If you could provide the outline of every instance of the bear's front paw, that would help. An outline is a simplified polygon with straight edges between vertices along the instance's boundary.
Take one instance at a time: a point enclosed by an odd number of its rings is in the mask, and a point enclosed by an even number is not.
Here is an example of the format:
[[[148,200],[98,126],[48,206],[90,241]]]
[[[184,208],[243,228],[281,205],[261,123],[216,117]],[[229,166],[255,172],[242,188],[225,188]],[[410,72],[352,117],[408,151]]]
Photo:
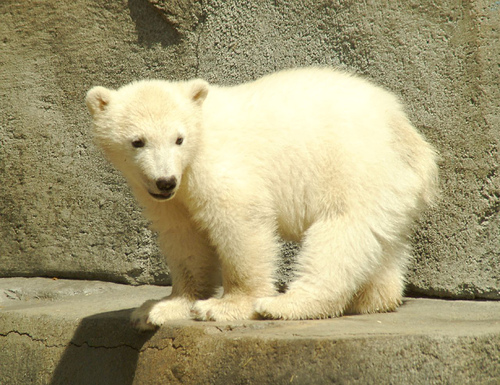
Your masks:
[[[130,318],[131,325],[136,329],[142,331],[146,331],[153,330],[159,325],[155,325],[149,322],[149,314],[151,310],[156,304],[161,302],[156,300],[149,300],[144,303],[138,308],[133,311]]]
[[[255,299],[251,297],[239,296],[218,299],[214,298],[195,302],[191,310],[191,315],[195,320],[204,321],[231,321],[238,320],[255,319],[255,313],[253,309],[253,303]]]
[[[286,309],[281,303],[280,305],[280,300],[278,296],[274,296],[272,297],[268,297],[260,298],[256,301],[255,306],[255,312],[263,319],[285,319],[290,318],[290,309]]]
[[[141,331],[153,330],[170,320],[189,319],[190,317],[190,310],[193,302],[182,298],[172,298],[174,299],[154,300],[146,301],[142,306],[134,310],[131,315],[131,323],[133,327]]]

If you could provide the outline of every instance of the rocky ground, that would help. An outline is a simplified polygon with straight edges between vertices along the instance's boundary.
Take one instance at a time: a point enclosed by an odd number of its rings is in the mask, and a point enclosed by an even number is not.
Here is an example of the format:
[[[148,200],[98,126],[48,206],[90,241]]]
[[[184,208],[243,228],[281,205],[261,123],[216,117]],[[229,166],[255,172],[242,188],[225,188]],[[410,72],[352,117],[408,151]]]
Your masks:
[[[147,299],[160,298],[168,294],[171,288],[154,286],[131,286],[95,281],[54,280],[43,278],[0,278],[0,384],[229,384],[323,384],[328,383],[351,384],[389,383],[400,384],[496,384],[500,383],[500,301],[459,301],[407,298],[403,306],[395,313],[355,316],[319,321],[253,321],[222,323],[187,321],[173,322],[153,333],[138,333],[129,326],[128,319],[131,310]]]

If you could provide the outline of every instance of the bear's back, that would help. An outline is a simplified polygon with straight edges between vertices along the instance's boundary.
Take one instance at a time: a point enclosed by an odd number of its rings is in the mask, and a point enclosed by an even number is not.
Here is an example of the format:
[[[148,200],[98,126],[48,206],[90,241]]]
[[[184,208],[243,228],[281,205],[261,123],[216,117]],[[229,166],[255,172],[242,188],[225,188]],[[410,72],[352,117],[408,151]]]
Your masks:
[[[377,201],[394,208],[417,205],[417,194],[433,182],[421,178],[429,174],[427,168],[435,166],[435,155],[430,147],[408,121],[397,98],[390,93],[357,76],[340,71],[316,68],[283,71],[266,76],[256,81],[232,87],[211,87],[203,108],[204,155],[200,157],[206,172],[216,174],[215,179],[241,185],[241,194],[249,194],[248,189],[254,189],[256,194],[267,195],[278,210],[277,216],[286,218],[290,225],[290,231],[308,228],[309,218],[316,217],[320,211],[335,211],[339,213],[355,206],[367,205],[374,208],[379,207]],[[393,200],[393,196],[405,197]],[[295,215],[284,214],[289,211]]]

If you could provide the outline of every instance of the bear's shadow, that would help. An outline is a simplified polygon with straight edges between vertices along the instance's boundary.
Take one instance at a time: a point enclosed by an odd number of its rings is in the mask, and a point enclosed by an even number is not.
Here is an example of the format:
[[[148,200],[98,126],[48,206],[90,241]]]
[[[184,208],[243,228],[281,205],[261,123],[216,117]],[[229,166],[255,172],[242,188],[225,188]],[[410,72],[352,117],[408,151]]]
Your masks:
[[[54,372],[50,384],[91,384],[95,385],[104,384],[109,385],[118,384],[123,385],[132,384],[134,377],[138,359],[142,346],[153,336],[154,332],[140,333],[133,329],[129,322],[130,315],[133,309],[128,309],[98,314],[82,319],[71,341],[65,350]]]

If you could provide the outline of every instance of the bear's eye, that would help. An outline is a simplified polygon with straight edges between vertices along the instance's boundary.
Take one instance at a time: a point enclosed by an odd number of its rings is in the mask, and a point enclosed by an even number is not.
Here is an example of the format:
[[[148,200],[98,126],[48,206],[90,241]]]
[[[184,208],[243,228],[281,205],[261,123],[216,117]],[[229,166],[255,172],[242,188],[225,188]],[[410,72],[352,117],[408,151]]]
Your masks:
[[[144,147],[145,143],[144,139],[136,139],[132,141],[132,146],[135,148],[139,148]]]
[[[178,137],[175,143],[177,144],[175,145],[181,145],[183,143],[184,139],[183,137]]]

